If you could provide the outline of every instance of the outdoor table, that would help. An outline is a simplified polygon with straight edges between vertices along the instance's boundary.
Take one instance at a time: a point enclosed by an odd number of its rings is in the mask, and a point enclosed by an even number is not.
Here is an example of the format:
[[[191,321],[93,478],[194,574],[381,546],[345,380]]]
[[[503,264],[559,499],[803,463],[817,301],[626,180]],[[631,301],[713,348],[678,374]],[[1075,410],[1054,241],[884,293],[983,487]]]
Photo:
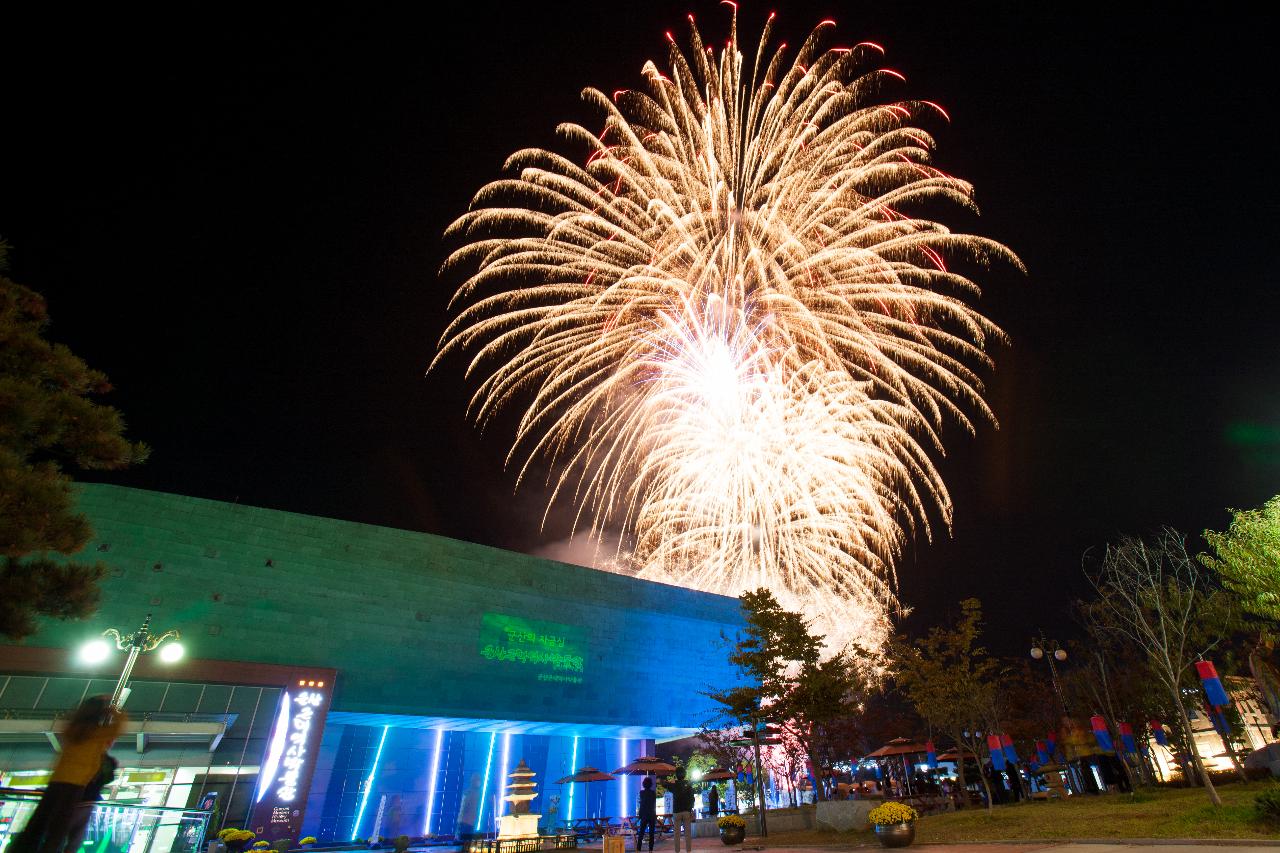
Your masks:
[[[572,824],[573,830],[579,837],[588,839],[601,838],[608,833],[611,818],[605,817],[601,818],[583,818],[575,819]]]
[[[908,797],[904,797],[902,801],[914,807],[922,815],[948,810],[949,798],[942,795],[916,795]]]

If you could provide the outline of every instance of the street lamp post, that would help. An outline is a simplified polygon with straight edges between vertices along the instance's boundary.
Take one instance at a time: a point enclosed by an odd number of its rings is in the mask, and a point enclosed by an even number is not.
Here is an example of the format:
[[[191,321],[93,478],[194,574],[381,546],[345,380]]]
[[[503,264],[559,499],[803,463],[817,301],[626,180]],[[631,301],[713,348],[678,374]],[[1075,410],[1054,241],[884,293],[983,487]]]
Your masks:
[[[1051,680],[1065,716],[1071,716],[1061,688],[1055,662],[1065,662],[1068,656],[1066,650],[1061,647],[1056,640],[1046,640],[1042,632],[1041,637],[1032,639],[1031,657],[1036,660],[1047,659],[1051,675]]]
[[[118,650],[127,651],[128,655],[110,700],[111,706],[115,707],[123,704],[129,679],[140,653],[149,653],[160,647],[160,659],[167,663],[175,662],[183,657],[184,649],[179,642],[180,634],[175,628],[156,634],[151,631],[152,614],[147,614],[141,626],[134,632],[125,635],[115,628],[106,629],[101,636],[112,640]],[[82,646],[80,657],[88,663],[100,663],[110,655],[111,645],[104,639],[96,639]]]
[[[1066,650],[1055,640],[1046,639],[1042,631],[1038,638],[1032,638],[1031,657],[1036,660],[1046,659],[1050,670],[1052,684],[1063,711],[1064,717],[1070,717],[1070,712],[1063,693],[1058,676],[1056,663],[1065,662],[1068,656]],[[1066,765],[1069,777],[1073,786],[1078,790],[1083,790],[1082,783],[1077,777],[1077,770],[1067,761]],[[1058,746],[1062,751],[1064,760],[1068,757],[1064,748]],[[1054,756],[1050,756],[1050,761],[1054,760]]]

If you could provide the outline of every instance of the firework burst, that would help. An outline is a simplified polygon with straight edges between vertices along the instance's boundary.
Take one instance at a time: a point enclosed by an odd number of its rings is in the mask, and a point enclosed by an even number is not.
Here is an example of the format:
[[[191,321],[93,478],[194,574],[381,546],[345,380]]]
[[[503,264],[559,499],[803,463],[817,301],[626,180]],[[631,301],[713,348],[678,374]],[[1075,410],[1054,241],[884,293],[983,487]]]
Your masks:
[[[647,62],[644,90],[583,94],[604,118],[600,133],[566,123],[560,135],[588,152],[584,164],[546,150],[520,150],[507,161],[512,177],[487,185],[447,233],[462,244],[444,265],[465,273],[436,361],[455,350],[470,353],[468,375],[479,381],[471,412],[482,425],[506,407],[521,411],[511,455],[523,477],[533,459],[555,463],[554,501],[573,501],[580,521],[597,534],[606,524],[622,527],[628,554],[613,567],[643,576],[726,594],[768,585],[786,606],[803,609],[836,647],[855,636],[875,644],[896,607],[894,563],[913,530],[929,535],[930,510],[950,524],[951,501],[926,451],[941,452],[940,429],[949,418],[973,430],[973,419],[990,419],[978,372],[990,366],[988,348],[1002,333],[970,305],[979,287],[953,266],[1017,260],[1005,247],[981,237],[956,233],[920,212],[945,205],[972,207],[972,188],[930,165],[933,139],[921,126],[946,115],[929,101],[880,102],[878,93],[901,76],[875,65],[883,51],[875,44],[823,49],[832,23],[821,23],[788,64],[785,44],[769,54],[770,17],[749,72],[739,49],[735,16],[727,46],[717,54],[693,27],[687,56],[672,39],[668,74]]]

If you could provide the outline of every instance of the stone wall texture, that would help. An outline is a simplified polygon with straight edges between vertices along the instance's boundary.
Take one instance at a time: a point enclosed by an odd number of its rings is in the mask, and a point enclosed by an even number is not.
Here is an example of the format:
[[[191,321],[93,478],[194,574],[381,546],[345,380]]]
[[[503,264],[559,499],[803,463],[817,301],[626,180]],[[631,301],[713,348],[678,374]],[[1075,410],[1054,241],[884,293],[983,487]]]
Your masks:
[[[110,567],[98,615],[83,623],[50,622],[28,644],[69,647],[105,627],[130,627],[152,612],[158,628],[179,627],[191,657],[338,668],[334,711],[694,729],[707,719],[711,704],[701,692],[735,684],[738,677],[725,658],[743,623],[737,600],[644,581],[427,534],[109,485],[84,485],[79,499],[96,532],[81,558],[102,560]],[[534,668],[481,655],[481,621],[486,612],[570,627],[585,652],[580,684],[540,681]]]

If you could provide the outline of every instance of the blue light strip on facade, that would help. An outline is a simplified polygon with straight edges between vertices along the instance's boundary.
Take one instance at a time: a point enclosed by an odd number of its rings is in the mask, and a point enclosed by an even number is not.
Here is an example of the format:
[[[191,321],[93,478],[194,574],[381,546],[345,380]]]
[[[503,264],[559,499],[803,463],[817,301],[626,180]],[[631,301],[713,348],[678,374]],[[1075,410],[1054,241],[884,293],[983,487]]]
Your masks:
[[[577,772],[577,761],[579,737],[575,735],[573,741],[571,763],[571,774]],[[576,783],[570,783],[568,806],[565,819],[571,823],[573,815],[574,788]]]
[[[481,798],[475,826],[479,829],[483,824],[483,814],[485,801],[488,795],[487,792],[491,771],[494,748],[496,741],[496,731],[491,734],[486,762],[486,766],[483,781],[481,788]]]
[[[502,756],[500,767],[500,778],[498,786],[498,800],[495,806],[495,818],[500,817],[506,812],[506,803],[502,796],[507,769],[509,769],[509,765],[511,733],[505,731],[503,741]]]
[[[627,783],[627,775],[623,774],[620,778],[620,795],[619,816],[624,817],[628,816]],[[625,766],[627,763],[627,754],[628,740],[623,738],[620,742],[620,766]]]
[[[361,822],[374,781],[383,747],[390,727],[384,726],[374,759],[354,822],[350,840],[354,841],[358,836]]]
[[[435,745],[430,774],[426,816],[424,828],[424,836],[430,836],[437,786],[438,775],[445,731],[441,728],[437,730]]]

